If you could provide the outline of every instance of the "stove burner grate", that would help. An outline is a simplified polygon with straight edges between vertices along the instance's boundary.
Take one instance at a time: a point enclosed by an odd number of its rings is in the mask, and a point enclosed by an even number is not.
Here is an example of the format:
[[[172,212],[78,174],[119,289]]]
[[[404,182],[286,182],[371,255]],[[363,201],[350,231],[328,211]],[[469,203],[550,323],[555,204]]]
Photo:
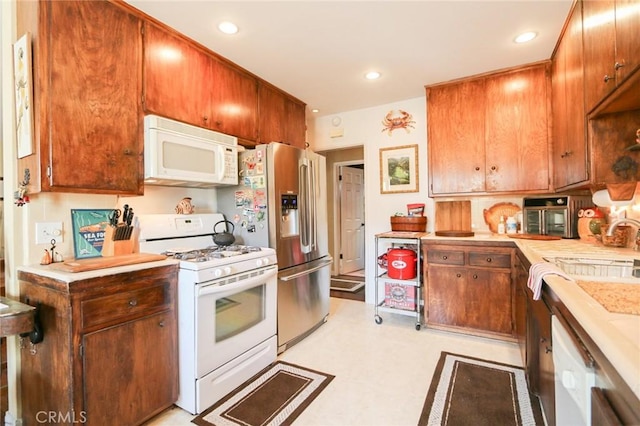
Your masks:
[[[245,254],[253,252],[261,251],[260,247],[253,246],[232,245],[228,246],[210,246],[203,249],[183,250],[169,250],[163,254],[169,256],[173,256],[174,259],[198,262],[203,262],[209,260],[218,259]]]

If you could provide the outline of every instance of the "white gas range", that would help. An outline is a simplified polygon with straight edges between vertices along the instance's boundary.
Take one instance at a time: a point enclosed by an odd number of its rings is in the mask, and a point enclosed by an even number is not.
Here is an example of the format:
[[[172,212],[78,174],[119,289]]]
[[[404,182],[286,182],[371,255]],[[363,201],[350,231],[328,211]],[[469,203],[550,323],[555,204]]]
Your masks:
[[[225,219],[221,214],[165,215],[138,215],[140,252],[167,254],[179,260],[178,299],[179,382],[180,390],[177,405],[194,414],[200,413],[275,360],[277,355],[277,293],[277,262],[275,250],[270,248],[233,245],[217,246],[213,243],[214,229],[219,233],[226,224],[218,224]]]

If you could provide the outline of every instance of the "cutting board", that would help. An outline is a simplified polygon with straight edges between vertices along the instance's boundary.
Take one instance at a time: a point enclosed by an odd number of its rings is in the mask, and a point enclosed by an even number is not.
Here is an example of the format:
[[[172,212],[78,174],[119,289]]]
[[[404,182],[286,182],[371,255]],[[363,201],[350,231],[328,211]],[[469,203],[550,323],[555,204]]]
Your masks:
[[[560,240],[561,238],[562,237],[556,236],[547,235],[531,234],[507,234],[510,238],[519,239],[540,240]]]
[[[49,265],[50,268],[68,272],[82,272],[103,269],[112,267],[123,266],[154,261],[166,260],[167,256],[158,254],[138,253],[134,253],[126,255],[103,257],[90,258],[86,259],[70,260],[59,263],[53,263]]]
[[[440,201],[435,203],[435,231],[472,231],[471,208],[471,202],[467,199],[462,201]]]

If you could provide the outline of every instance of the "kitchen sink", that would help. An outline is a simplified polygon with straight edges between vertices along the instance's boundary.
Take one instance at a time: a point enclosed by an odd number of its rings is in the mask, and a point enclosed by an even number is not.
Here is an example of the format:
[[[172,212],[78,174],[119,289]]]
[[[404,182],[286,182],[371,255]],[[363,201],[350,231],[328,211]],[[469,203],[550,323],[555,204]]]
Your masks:
[[[640,278],[640,259],[630,258],[598,258],[592,257],[575,255],[577,256],[565,256],[543,257],[545,261],[552,262],[567,274],[592,278],[597,278],[598,280],[609,279],[631,279],[632,281]]]

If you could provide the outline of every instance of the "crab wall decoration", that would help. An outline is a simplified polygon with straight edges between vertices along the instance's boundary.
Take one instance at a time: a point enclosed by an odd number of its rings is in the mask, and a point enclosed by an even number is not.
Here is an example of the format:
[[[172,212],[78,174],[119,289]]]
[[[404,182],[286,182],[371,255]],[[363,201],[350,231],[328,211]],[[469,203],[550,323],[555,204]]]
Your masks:
[[[382,132],[387,131],[389,136],[391,136],[393,130],[400,129],[405,129],[407,133],[411,133],[410,132],[409,128],[415,129],[412,115],[402,110],[397,111],[401,114],[398,116],[394,116],[394,110],[390,110],[382,122],[383,126]]]

